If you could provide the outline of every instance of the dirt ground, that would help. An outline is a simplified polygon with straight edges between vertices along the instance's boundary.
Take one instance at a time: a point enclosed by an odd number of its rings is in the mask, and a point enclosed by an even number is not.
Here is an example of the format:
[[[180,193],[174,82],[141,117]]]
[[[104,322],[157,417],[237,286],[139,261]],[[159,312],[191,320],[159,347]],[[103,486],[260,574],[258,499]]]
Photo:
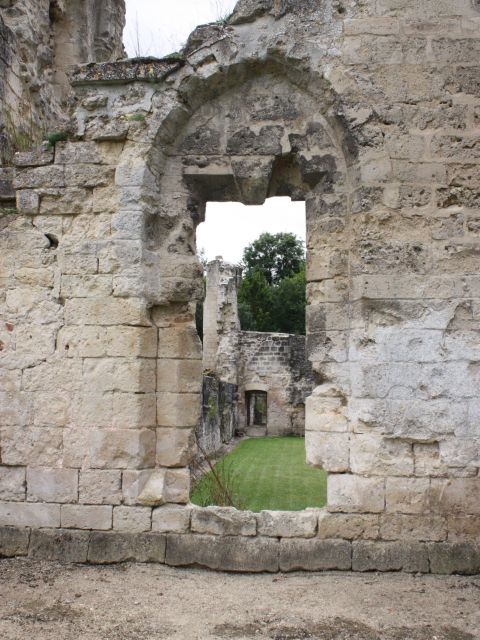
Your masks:
[[[252,575],[221,574],[199,570],[178,570],[161,565],[69,566],[26,560],[1,560],[0,565],[0,640],[135,640],[186,639],[357,640],[463,640],[480,639],[480,577],[415,576],[398,574],[358,574],[348,573]]]

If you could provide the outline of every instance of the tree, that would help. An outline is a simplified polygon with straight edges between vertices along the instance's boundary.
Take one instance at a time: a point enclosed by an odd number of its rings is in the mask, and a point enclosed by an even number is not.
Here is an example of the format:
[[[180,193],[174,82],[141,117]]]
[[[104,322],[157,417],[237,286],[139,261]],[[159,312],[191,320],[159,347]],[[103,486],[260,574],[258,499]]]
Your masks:
[[[244,250],[243,261],[246,275],[255,270],[260,270],[264,275],[268,285],[277,285],[280,281],[297,273],[301,270],[305,262],[303,242],[291,233],[280,233],[273,235],[265,232],[255,241]]]
[[[243,330],[305,334],[305,308],[306,304],[305,287],[305,262],[303,242],[290,233],[281,233],[274,235],[265,233],[245,249],[243,258],[244,274],[238,297],[240,321]]]

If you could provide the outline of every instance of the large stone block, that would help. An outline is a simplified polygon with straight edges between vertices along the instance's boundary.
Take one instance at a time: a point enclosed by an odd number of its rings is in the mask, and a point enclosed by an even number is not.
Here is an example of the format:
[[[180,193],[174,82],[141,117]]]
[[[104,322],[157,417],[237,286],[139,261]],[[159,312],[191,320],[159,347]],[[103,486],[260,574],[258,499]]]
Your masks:
[[[155,358],[157,354],[157,330],[153,327],[135,327],[115,326],[106,328],[106,347],[107,355],[115,357],[140,357]]]
[[[147,429],[111,430],[105,430],[93,429],[89,435],[89,452],[88,456],[89,464],[92,469],[139,469],[153,467],[155,463],[155,432]]]
[[[258,533],[260,535],[269,537],[292,538],[312,538],[317,532],[318,510],[307,510],[299,512],[263,511],[257,515]]]
[[[166,467],[185,467],[189,465],[196,450],[195,439],[195,434],[193,429],[158,428],[157,431],[157,464]]]
[[[307,431],[305,435],[305,441],[307,458],[307,462],[312,465],[333,473],[341,473],[349,470],[349,434],[345,433],[331,433],[313,432]]]
[[[147,506],[160,506],[167,503],[177,503],[184,504],[188,502],[190,490],[190,473],[188,469],[159,469],[151,472],[144,483],[139,485],[139,493],[137,499],[137,503]]]
[[[429,573],[429,558],[427,546],[426,544],[415,542],[387,542],[353,541],[353,548],[352,569],[355,571],[404,571],[410,573]]]
[[[412,448],[412,444],[383,438],[376,434],[352,434],[350,438],[350,464],[352,472],[361,475],[395,475],[404,476],[413,475],[414,468]]]
[[[121,488],[122,482],[121,472],[116,470],[112,471],[106,470],[81,470],[79,480],[79,502],[83,504],[104,504],[115,505],[120,504],[122,497],[122,492]]]
[[[198,393],[157,393],[157,425],[164,427],[172,427],[191,428],[196,426],[200,417],[201,401],[201,395]]]
[[[25,480],[26,476],[25,467],[6,467],[0,466],[0,500],[11,501],[25,501],[26,484]]]
[[[385,483],[384,479],[378,478],[368,478],[360,476],[345,474],[335,474],[328,477],[328,510],[334,512],[353,512],[378,513],[384,511],[385,505]]]
[[[179,326],[169,327],[160,327],[158,336],[159,344],[159,358],[176,359],[194,359],[201,360],[201,354],[202,352],[201,343],[194,325],[180,324]]]
[[[329,539],[342,538],[347,540],[364,539],[377,539],[380,537],[379,516],[372,514],[353,514],[331,513],[324,511],[319,515],[318,528],[318,537],[322,539]]]
[[[24,528],[4,527],[0,527],[0,557],[7,557],[23,556],[27,556],[30,536],[30,529]]]
[[[380,537],[384,540],[423,541],[444,541],[447,537],[447,524],[446,519],[440,516],[433,516],[428,514],[422,515],[385,514],[380,517]]]
[[[480,516],[471,516],[454,515],[450,516],[447,516],[448,536],[448,542],[462,542],[473,541],[480,542]]]
[[[199,566],[217,570],[237,572],[276,572],[279,568],[279,541],[271,538],[256,537],[216,536],[189,534],[178,535],[174,534],[167,534],[167,543],[166,564],[173,566]]]
[[[407,514],[420,514],[425,513],[429,507],[430,481],[426,478],[387,478],[386,483],[386,508],[387,512],[395,512]]]
[[[78,502],[78,471],[75,469],[49,469],[29,468],[26,475],[27,485],[27,500],[33,502],[70,503]]]
[[[166,536],[156,533],[134,533],[112,532],[107,533],[97,532],[93,532],[90,537],[88,556],[88,562],[94,564],[111,564],[125,562],[163,563],[165,559]]]
[[[432,491],[438,494],[438,498],[439,508],[445,513],[449,514],[456,513],[460,513],[472,515],[480,515],[480,477],[473,478],[457,478],[443,481],[443,480],[432,481]]]
[[[11,502],[9,503],[0,503],[0,526],[46,528],[51,527],[55,528],[60,526],[60,504],[18,503]]]
[[[202,361],[197,359],[193,360],[185,360],[159,359],[157,369],[157,392],[180,393],[200,393],[202,384]]]
[[[94,530],[108,530],[112,528],[112,506],[102,505],[62,505],[61,512],[61,526],[65,528]]]
[[[154,509],[152,513],[152,530],[155,531],[165,533],[185,533],[189,531],[190,527],[190,521],[192,509],[188,506],[174,505],[167,505]]]
[[[145,507],[139,507],[119,506],[114,508],[113,513],[113,526],[114,530],[133,532],[131,533],[149,531],[151,528],[151,516],[152,512],[151,508]]]
[[[84,298],[67,300],[65,304],[65,320],[68,325],[102,325],[106,326],[121,325],[143,326],[147,327],[151,325],[146,308],[145,302],[139,299],[117,299],[109,297],[105,298]]]
[[[85,532],[58,529],[52,530],[34,529],[31,533],[29,552],[29,556],[36,559],[61,562],[66,563],[86,563],[87,557],[89,538],[89,533]]]
[[[191,529],[194,533],[218,535],[249,536],[255,536],[257,531],[257,523],[255,514],[227,507],[208,507],[206,508],[196,508],[192,509],[191,518]]]
[[[291,539],[282,539],[280,542],[280,570],[284,571],[307,570],[311,571],[332,570],[350,570],[352,565],[352,550],[350,542],[342,540],[309,540],[293,538]]]
[[[447,574],[459,574],[474,575],[480,573],[480,545],[473,542],[468,543],[432,543],[428,545],[428,552],[430,563],[430,568],[432,573]]]
[[[113,396],[113,409],[112,426],[121,429],[147,427],[152,427],[156,425],[156,397],[155,393],[123,393],[115,392]]]

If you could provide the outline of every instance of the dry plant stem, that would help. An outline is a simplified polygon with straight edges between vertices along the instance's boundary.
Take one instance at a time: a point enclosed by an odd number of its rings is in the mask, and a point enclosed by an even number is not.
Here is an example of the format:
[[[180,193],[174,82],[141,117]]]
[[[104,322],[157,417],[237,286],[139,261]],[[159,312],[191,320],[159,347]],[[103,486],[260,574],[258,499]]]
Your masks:
[[[197,438],[197,446],[208,465],[212,474],[216,481],[219,487],[222,491],[231,506],[233,506],[233,500],[231,495],[217,473],[214,466],[210,460],[208,455],[198,442]]]

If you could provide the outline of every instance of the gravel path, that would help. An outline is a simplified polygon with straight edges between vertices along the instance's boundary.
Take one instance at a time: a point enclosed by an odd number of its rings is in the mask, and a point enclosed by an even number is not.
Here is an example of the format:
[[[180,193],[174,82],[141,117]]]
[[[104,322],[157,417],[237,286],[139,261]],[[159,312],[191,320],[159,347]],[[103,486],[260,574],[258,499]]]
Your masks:
[[[133,640],[186,639],[359,640],[480,640],[480,577],[457,577],[336,573],[312,574],[240,575],[215,573],[198,570],[179,570],[159,565],[65,566],[28,560],[1,560],[0,565],[0,640]]]

